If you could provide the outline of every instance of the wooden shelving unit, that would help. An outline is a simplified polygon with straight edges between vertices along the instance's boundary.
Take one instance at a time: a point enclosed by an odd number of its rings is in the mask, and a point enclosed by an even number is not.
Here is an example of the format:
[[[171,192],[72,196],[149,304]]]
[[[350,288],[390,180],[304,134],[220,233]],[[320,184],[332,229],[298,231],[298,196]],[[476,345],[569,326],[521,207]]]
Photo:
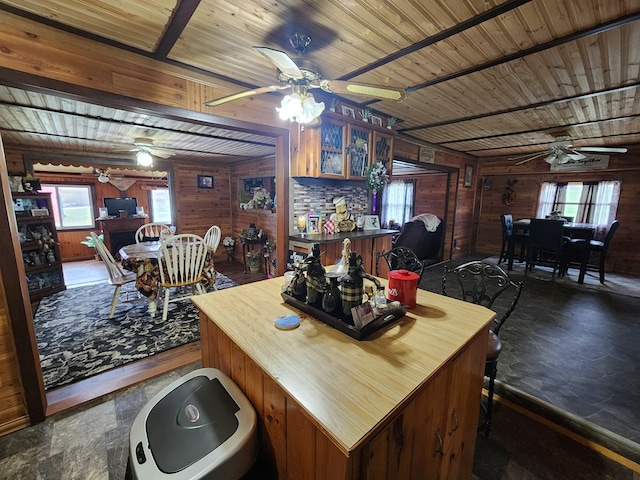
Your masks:
[[[18,226],[19,238],[30,297],[31,301],[62,291],[66,289],[63,273],[61,257],[50,194],[46,193],[12,193],[14,211]]]

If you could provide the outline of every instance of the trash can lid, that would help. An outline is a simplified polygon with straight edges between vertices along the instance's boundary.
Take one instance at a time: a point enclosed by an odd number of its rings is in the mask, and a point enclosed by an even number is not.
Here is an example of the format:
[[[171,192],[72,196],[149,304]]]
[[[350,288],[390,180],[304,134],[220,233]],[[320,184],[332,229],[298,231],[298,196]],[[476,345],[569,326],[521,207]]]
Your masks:
[[[178,386],[156,404],[149,413],[146,423],[147,436],[150,450],[159,470],[168,474],[176,473],[193,464],[220,446],[235,433],[239,425],[236,415],[240,408],[217,378],[210,379],[205,376],[197,376]]]

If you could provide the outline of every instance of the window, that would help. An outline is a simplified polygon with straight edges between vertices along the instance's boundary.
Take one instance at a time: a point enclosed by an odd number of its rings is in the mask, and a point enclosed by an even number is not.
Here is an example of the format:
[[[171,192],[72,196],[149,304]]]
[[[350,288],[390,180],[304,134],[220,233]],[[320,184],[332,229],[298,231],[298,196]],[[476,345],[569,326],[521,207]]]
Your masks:
[[[172,215],[170,197],[168,188],[158,188],[154,190],[150,190],[150,209],[151,221],[154,223],[163,223],[168,225],[172,223]]]
[[[413,216],[415,181],[394,181],[384,186],[382,197],[381,220],[382,225],[388,226],[391,219],[397,224],[403,225],[407,221]]]
[[[95,219],[94,196],[93,191],[91,186],[79,185],[50,185],[42,185],[41,191],[51,193],[52,204],[54,212],[53,213],[55,220],[56,228],[60,230],[71,229],[91,229],[95,228]]]
[[[620,181],[603,181],[586,183],[580,182],[555,183],[547,182],[543,183],[540,194],[537,217],[542,219],[554,212],[575,222],[608,225],[615,220],[620,190]]]

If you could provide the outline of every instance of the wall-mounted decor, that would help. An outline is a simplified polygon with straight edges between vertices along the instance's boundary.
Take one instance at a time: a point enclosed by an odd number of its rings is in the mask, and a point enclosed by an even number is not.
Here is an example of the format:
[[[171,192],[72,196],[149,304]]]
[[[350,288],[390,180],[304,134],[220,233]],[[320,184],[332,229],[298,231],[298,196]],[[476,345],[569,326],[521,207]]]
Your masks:
[[[484,178],[482,181],[482,189],[485,191],[490,191],[492,188],[492,183],[491,179],[487,178]]]
[[[470,187],[472,186],[473,178],[473,166],[468,164],[467,164],[465,168],[464,187]]]
[[[373,115],[371,115],[371,123],[374,125],[382,127],[383,126],[382,119],[383,118]]]
[[[342,114],[349,117],[354,118],[355,118],[355,113],[354,109],[343,105],[342,108]]]
[[[205,175],[198,175],[197,178],[197,184],[198,188],[213,189],[214,187],[214,178],[213,176]]]
[[[435,161],[435,150],[431,148],[422,146],[420,147],[419,148],[419,161],[423,163],[434,163]]]

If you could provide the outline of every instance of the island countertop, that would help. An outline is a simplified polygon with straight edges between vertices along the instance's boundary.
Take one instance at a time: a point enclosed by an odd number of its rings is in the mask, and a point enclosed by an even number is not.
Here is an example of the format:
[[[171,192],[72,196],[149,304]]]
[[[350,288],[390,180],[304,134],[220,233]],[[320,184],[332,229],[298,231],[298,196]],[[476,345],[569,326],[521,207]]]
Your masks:
[[[197,296],[190,297],[201,312],[203,363],[207,363],[208,343],[216,343],[215,333],[205,331],[209,321],[231,341],[232,345],[249,358],[293,400],[309,418],[347,457],[386,423],[431,379],[467,345],[472,341],[486,352],[486,331],[495,314],[486,308],[418,289],[417,306],[396,324],[359,341],[342,333],[285,303],[280,295],[284,277],[271,279]],[[300,326],[293,330],[282,331],[274,328],[274,318],[296,312],[302,319]],[[481,364],[473,367],[474,384],[478,391],[471,392],[471,398],[479,398],[485,353],[480,350],[473,363],[480,357]],[[475,436],[475,420],[470,430]]]

